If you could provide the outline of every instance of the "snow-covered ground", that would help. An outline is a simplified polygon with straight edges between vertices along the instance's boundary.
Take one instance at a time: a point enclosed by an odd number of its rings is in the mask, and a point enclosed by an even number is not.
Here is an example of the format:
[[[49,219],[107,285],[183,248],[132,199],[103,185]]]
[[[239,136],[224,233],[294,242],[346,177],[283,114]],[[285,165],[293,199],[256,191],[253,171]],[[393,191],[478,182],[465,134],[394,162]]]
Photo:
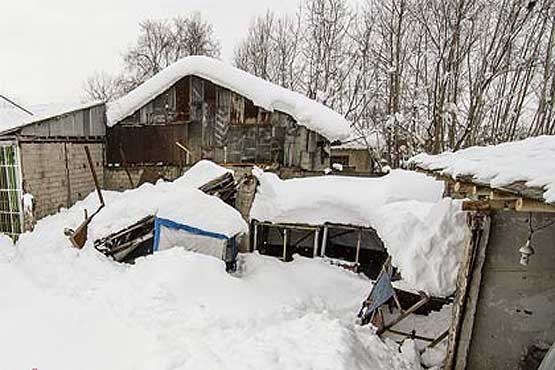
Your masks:
[[[189,223],[199,221],[221,228],[220,219],[232,222],[236,211],[216,198],[201,193],[186,175],[175,182],[161,182],[122,193],[104,191],[107,206],[90,225],[89,240],[82,250],[74,249],[63,232],[65,227],[76,228],[83,219],[85,207],[90,213],[97,208],[98,202],[94,193],[72,207],[38,221],[33,232],[21,235],[15,247],[7,237],[0,236],[0,338],[0,370],[25,369],[55,370],[72,369],[346,369],[421,369],[416,343],[408,339],[401,347],[391,339],[380,340],[370,326],[360,327],[356,321],[356,314],[372,287],[371,282],[365,277],[332,265],[321,259],[295,258],[294,262],[284,263],[277,259],[256,254],[240,255],[237,273],[226,273],[224,261],[177,247],[138,259],[134,265],[120,264],[97,252],[91,245],[94,238],[145,215],[171,208],[169,199],[176,194],[196,212],[184,209],[177,216]],[[379,207],[391,206],[396,213],[416,228],[432,216],[445,220],[445,210],[459,211],[451,204],[438,203],[439,213],[429,212],[418,217],[418,210],[429,206],[413,207],[415,214],[411,216],[410,209],[400,209],[393,201]],[[422,334],[435,335],[448,325],[448,313],[428,322],[407,322],[407,329],[424,328]],[[412,178],[412,188],[421,192],[412,202],[437,201],[435,193],[426,195],[423,188],[437,189],[437,185],[420,175]],[[203,162],[192,173],[209,179],[225,171]],[[405,190],[395,178],[403,173],[395,172],[385,179],[398,196],[405,197]],[[444,352],[425,351],[423,358],[429,364],[436,363]],[[357,182],[350,189],[368,193],[368,182]],[[386,239],[394,230],[381,225]],[[128,202],[133,206],[127,210],[120,202]],[[409,232],[398,238],[410,241]],[[441,230],[451,230],[442,224],[435,225]],[[418,265],[426,266],[413,256]]]
[[[294,262],[288,263],[255,254],[241,256],[239,270],[234,276],[226,273],[224,263],[217,259],[176,248],[139,259],[135,265],[124,265],[113,262],[89,247],[79,251],[58,239],[38,241],[28,237],[22,238],[15,249],[5,239],[0,247],[0,328],[0,369],[170,369],[420,369],[418,362],[411,358],[415,346],[404,346],[406,353],[399,353],[397,345],[391,341],[382,342],[369,327],[358,327],[355,322],[356,311],[371,286],[368,279],[316,259],[297,258]]]

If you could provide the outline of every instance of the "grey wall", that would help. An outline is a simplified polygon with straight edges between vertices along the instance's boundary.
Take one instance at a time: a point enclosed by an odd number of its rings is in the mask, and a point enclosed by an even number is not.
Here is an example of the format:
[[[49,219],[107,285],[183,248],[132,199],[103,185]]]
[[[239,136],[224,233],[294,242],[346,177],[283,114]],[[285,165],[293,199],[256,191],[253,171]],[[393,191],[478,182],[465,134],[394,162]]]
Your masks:
[[[529,345],[542,341],[552,344],[555,340],[555,224],[534,234],[533,241],[535,252],[526,268],[519,264],[520,255],[518,250],[525,242],[528,236],[528,214],[505,211],[501,211],[493,214],[489,241],[487,250],[469,354],[467,369],[518,369],[520,360]],[[555,214],[533,214],[533,225],[537,228],[555,220]]]

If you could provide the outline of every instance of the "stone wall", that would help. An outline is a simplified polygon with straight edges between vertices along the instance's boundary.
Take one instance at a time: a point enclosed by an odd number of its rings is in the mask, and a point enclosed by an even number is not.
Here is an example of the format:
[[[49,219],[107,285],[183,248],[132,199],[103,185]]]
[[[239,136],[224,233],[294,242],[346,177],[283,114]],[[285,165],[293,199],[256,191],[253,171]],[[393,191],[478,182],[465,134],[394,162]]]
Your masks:
[[[20,142],[23,182],[24,189],[33,195],[35,203],[35,210],[34,214],[36,219],[52,214],[58,211],[60,207],[68,207],[72,205],[78,200],[85,198],[88,194],[95,190],[94,182],[89,169],[84,147],[89,147],[101,188],[103,184],[104,160],[104,145],[100,143],[53,142]]]

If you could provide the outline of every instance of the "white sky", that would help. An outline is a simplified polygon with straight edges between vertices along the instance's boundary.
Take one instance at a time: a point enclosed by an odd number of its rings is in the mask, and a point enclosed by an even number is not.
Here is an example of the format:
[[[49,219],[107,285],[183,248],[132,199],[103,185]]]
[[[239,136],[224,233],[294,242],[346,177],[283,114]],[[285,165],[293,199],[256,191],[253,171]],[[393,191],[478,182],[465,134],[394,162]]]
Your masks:
[[[237,0],[231,1],[203,0],[0,0],[0,92],[28,105],[42,103],[80,100],[83,96],[82,82],[96,70],[105,70],[112,73],[120,70],[121,54],[137,37],[139,21],[151,17],[167,17],[199,10],[205,18],[214,25],[216,35],[221,42],[223,59],[230,62],[234,46],[244,34],[253,16],[263,13],[268,7],[278,13],[294,12],[299,0]]]

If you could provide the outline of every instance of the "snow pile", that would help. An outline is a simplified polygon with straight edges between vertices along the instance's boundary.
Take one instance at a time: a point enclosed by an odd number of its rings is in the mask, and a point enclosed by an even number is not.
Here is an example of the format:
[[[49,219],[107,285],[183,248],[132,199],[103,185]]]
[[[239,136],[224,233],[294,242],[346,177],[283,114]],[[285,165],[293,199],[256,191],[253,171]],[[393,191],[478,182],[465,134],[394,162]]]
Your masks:
[[[274,174],[255,169],[254,173],[260,182],[250,214],[251,219],[280,223],[299,223],[319,225],[327,222],[371,227],[375,229],[392,256],[393,264],[398,267],[405,282],[413,289],[422,290],[437,296],[447,296],[455,291],[458,268],[468,234],[464,214],[460,209],[460,202],[442,198],[443,184],[423,174],[408,171],[394,170],[384,177],[370,178],[327,176],[282,180]]]
[[[229,89],[253,101],[255,105],[270,111],[279,111],[289,114],[300,124],[323,135],[331,141],[345,139],[350,135],[349,123],[342,115],[323,105],[302,95],[269,82],[215,59],[203,56],[190,56],[182,59],[163,70],[128,94],[108,105],[107,112],[108,125],[113,126],[136,111],[184,77],[190,75],[194,75],[210,81],[215,84]]]
[[[181,186],[187,186],[195,188],[199,188],[207,183],[216,179],[228,173],[233,175],[233,171],[218,165],[209,160],[200,160],[190,168],[179,178],[173,181]]]
[[[0,132],[4,132],[25,126],[30,124],[79,110],[93,107],[103,103],[98,101],[85,103],[76,102],[60,103],[43,104],[31,106],[27,109],[33,114],[29,114],[20,109],[15,107],[11,108],[4,108],[0,109]]]
[[[383,342],[366,327],[357,327],[354,319],[361,300],[372,287],[366,278],[327,264],[321,260],[300,258],[288,263],[255,254],[240,256],[240,272],[235,277],[226,273],[224,263],[215,258],[175,248],[138,259],[135,265],[118,264],[98,253],[89,244],[82,250],[74,250],[58,228],[59,220],[49,217],[38,222],[35,232],[23,235],[16,247],[0,244],[0,279],[4,282],[0,294],[0,345],[3,349],[0,364],[1,369],[168,369],[373,369],[420,369],[420,365],[399,351],[392,341]],[[66,222],[78,222],[80,214],[66,212]]]
[[[518,141],[505,143],[493,146],[477,147],[472,147],[455,152],[448,152],[437,155],[419,154],[411,159],[411,163],[420,168],[448,175],[455,179],[459,176],[471,176],[477,184],[489,186],[493,188],[502,188],[517,182],[525,182],[525,186],[542,188],[546,191],[543,195],[546,202],[555,204],[555,142],[555,136],[540,136]]]
[[[173,182],[159,181],[156,185],[145,183],[138,188],[119,193],[112,193],[106,203],[106,207],[90,222],[87,235],[93,240],[104,237],[133,224],[146,216],[153,215],[204,230],[221,234],[231,237],[237,234],[248,232],[248,226],[238,211],[225,203],[219,198],[205,194],[201,191],[184,185],[177,180]],[[90,204],[95,202],[96,193],[88,196],[83,203],[79,203],[71,208],[84,208],[84,204]],[[89,212],[96,207],[89,207]]]

